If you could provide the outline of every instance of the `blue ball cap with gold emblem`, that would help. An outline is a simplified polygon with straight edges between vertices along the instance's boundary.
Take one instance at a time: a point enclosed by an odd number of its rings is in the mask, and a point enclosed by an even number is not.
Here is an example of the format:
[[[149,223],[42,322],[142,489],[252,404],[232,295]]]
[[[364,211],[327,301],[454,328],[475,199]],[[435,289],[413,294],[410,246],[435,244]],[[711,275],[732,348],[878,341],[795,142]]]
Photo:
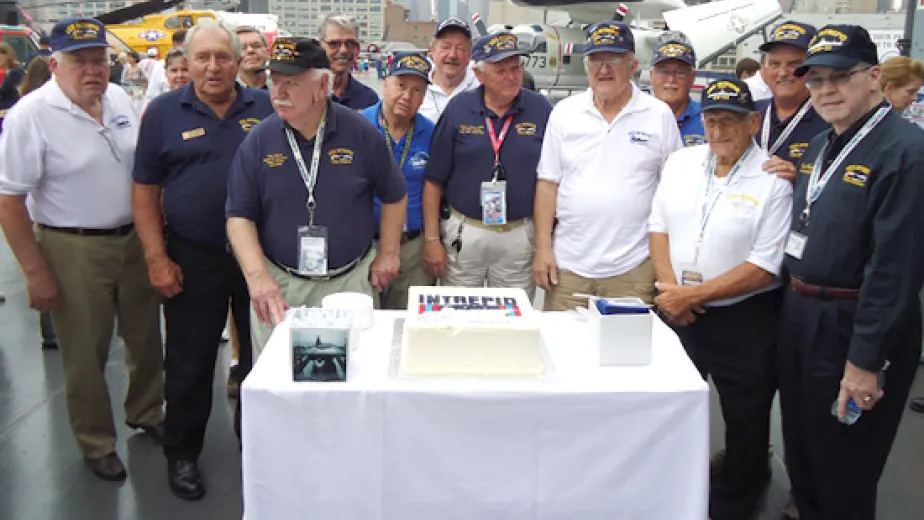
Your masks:
[[[613,21],[603,21],[589,26],[586,31],[587,37],[584,54],[588,55],[600,52],[609,52],[620,53],[635,52],[635,44],[633,35],[629,26],[625,23]]]
[[[677,60],[694,67],[696,63],[696,57],[693,48],[687,43],[676,40],[672,40],[661,43],[657,46],[654,52],[652,60],[652,66],[668,60]]]
[[[788,21],[777,26],[773,29],[768,40],[758,47],[761,52],[769,52],[772,48],[778,44],[782,44],[791,45],[806,50],[809,46],[812,39],[817,32],[816,28],[812,25],[795,21]]]
[[[429,78],[431,70],[431,64],[421,53],[411,52],[402,52],[394,54],[394,59],[388,70],[388,76],[393,76],[410,75],[419,77],[425,80],[429,83]]]
[[[877,47],[872,41],[870,35],[863,27],[852,25],[827,25],[820,30],[811,41],[808,50],[808,57],[795,71],[795,76],[802,76],[806,74],[811,66],[826,66],[838,69],[848,69],[860,63],[875,65],[879,64]]]
[[[736,79],[720,79],[708,84],[703,92],[701,102],[701,112],[712,110],[727,110],[742,113],[750,113],[756,111],[755,102],[748,86],[744,81]]]
[[[472,59],[476,62],[487,62],[494,63],[513,56],[521,56],[529,54],[525,51],[520,49],[517,37],[511,33],[507,32],[501,32],[481,37],[474,42],[472,50]]]
[[[71,52],[86,48],[97,47],[108,47],[105,26],[98,20],[88,17],[77,17],[60,20],[53,27],[50,38],[50,44],[53,52]]]

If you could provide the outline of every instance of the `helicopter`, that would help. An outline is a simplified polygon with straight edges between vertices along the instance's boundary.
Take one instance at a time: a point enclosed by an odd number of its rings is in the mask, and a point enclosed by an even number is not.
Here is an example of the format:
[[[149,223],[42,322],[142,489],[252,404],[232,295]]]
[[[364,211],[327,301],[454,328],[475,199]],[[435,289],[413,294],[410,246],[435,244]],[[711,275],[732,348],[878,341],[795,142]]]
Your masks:
[[[648,84],[651,57],[656,46],[665,41],[674,40],[684,41],[693,47],[697,55],[697,68],[709,63],[721,54],[759,32],[783,15],[778,0],[722,0],[689,7],[681,0],[651,0],[629,1],[637,10],[632,14],[625,4],[610,1],[566,0],[512,0],[519,5],[540,9],[566,12],[571,21],[564,23],[486,27],[479,14],[472,15],[474,32],[479,36],[506,29],[517,36],[521,50],[530,53],[522,59],[524,69],[532,75],[538,89],[577,90],[586,88],[588,84],[583,59],[586,26],[597,21],[616,20],[628,23],[633,31],[639,68],[638,80],[643,84]],[[644,20],[663,19],[668,28],[662,29],[653,27]]]

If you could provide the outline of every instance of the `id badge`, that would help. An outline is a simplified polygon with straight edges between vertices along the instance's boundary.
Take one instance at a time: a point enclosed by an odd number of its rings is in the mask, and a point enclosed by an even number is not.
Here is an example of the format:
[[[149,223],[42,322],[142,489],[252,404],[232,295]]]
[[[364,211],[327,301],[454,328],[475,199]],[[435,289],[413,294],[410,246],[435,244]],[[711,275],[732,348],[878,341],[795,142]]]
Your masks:
[[[680,284],[684,286],[698,286],[704,282],[704,278],[702,272],[693,264],[680,264],[681,276]]]
[[[503,225],[507,224],[506,205],[506,181],[498,181],[494,182],[483,182],[481,186],[481,192],[482,220],[485,225]]]
[[[785,253],[793,257],[793,258],[801,260],[807,239],[805,235],[796,231],[790,231],[785,248]]]
[[[326,226],[303,226],[298,229],[298,274],[306,276],[323,276],[327,275],[328,267],[328,231]]]

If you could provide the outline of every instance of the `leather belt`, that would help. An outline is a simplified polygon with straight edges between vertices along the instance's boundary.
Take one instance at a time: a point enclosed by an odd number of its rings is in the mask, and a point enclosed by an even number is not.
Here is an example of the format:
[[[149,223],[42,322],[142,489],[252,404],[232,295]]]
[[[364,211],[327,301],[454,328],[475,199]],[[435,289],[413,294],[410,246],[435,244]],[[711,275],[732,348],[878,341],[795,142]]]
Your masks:
[[[372,248],[371,243],[362,254],[347,264],[337,269],[329,270],[327,275],[319,276],[304,275],[299,273],[298,270],[287,266],[267,257],[268,260],[274,265],[288,274],[298,278],[313,281],[327,281],[338,278],[350,272],[368,255]]]
[[[450,207],[450,213],[454,216],[462,221],[466,224],[482,229],[492,231],[505,233],[516,229],[524,225],[528,221],[527,217],[501,225],[486,225],[482,220],[469,217],[459,211],[453,207]]]
[[[794,277],[790,281],[790,285],[793,291],[802,295],[814,298],[823,299],[844,299],[846,300],[857,299],[859,295],[859,290],[853,289],[819,286],[805,283],[798,278]]]
[[[55,231],[69,234],[85,236],[124,236],[130,234],[134,229],[134,223],[130,223],[120,227],[108,229],[90,228],[63,227],[51,226],[39,223],[38,226],[43,229]]]
[[[422,232],[422,228],[417,230],[407,231],[402,233],[401,242],[402,245],[421,236]],[[379,241],[380,237],[379,233],[374,233],[374,240]]]

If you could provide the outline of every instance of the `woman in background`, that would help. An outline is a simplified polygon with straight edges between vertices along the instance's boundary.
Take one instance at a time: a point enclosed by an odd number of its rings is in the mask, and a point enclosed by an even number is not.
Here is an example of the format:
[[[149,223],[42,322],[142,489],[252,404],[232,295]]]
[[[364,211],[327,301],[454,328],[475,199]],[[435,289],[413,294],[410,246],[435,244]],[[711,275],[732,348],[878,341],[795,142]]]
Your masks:
[[[165,58],[165,74],[168,84],[169,90],[174,90],[183,87],[190,82],[188,62],[184,54],[182,49],[175,49],[168,51]]]
[[[882,65],[882,76],[883,94],[895,110],[901,113],[905,111],[917,98],[918,93],[924,81],[924,63],[905,56],[896,56],[885,61]]]
[[[20,96],[24,96],[44,85],[51,77],[50,65],[48,56],[36,56],[29,64],[26,70],[24,78],[19,88]]]
[[[135,108],[136,113],[140,115],[145,104],[144,99],[145,93],[147,88],[148,80],[144,72],[139,65],[140,57],[136,52],[131,52],[127,54],[122,77],[122,84],[132,99],[132,103]]]

